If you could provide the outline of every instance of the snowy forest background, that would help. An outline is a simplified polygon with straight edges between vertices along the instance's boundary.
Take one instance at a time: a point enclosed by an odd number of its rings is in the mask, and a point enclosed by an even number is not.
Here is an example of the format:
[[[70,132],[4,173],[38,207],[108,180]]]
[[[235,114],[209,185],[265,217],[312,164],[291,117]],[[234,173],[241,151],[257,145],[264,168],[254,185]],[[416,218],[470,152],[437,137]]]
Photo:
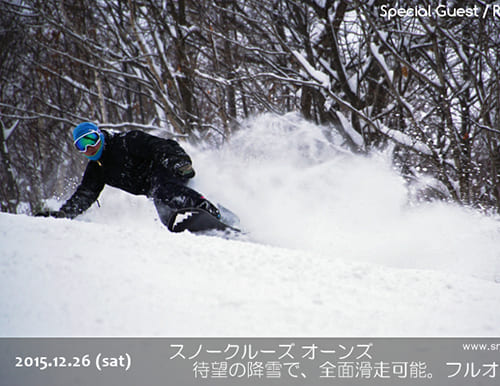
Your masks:
[[[0,0],[0,195],[1,211],[16,213],[28,202],[28,211],[35,211],[43,200],[65,191],[69,179],[79,180],[85,160],[73,151],[70,133],[72,126],[84,120],[96,121],[102,128],[151,130],[216,147],[226,142],[246,118],[265,112],[280,114],[295,111],[324,128],[326,133],[340,133],[348,150],[365,155],[376,149],[390,149],[396,167],[409,182],[426,180],[419,199],[444,199],[490,211],[499,211],[500,125],[500,17],[490,12],[484,17],[383,17],[380,7],[437,7],[438,1],[248,0],[144,0],[140,1],[86,0]],[[479,5],[481,16],[487,1],[448,1],[448,8]]]

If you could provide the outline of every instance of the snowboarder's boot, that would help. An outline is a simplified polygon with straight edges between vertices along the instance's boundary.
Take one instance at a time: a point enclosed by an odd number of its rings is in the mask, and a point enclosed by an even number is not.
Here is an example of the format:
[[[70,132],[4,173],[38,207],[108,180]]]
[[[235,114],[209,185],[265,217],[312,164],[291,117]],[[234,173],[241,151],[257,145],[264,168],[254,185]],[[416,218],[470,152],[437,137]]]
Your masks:
[[[202,209],[206,211],[218,219],[221,219],[221,215],[219,209],[205,198],[201,198],[203,199],[194,207]]]

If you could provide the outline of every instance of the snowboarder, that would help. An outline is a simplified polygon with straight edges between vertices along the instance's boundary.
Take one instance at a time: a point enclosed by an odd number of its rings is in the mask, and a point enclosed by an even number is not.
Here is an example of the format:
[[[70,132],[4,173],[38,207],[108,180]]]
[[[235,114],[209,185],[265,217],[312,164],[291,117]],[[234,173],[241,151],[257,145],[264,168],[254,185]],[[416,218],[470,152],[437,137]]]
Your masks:
[[[40,215],[72,219],[87,210],[97,199],[106,184],[136,195],[145,195],[153,199],[160,219],[168,228],[171,216],[176,210],[184,208],[201,208],[219,220],[221,216],[218,208],[199,193],[186,185],[189,179],[193,178],[195,174],[190,157],[176,141],[169,139],[164,139],[139,131],[132,131],[116,134],[101,130],[94,123],[84,122],[75,127],[73,134],[74,145],[89,161],[81,182],[75,192],[61,207],[59,211],[42,212]]]

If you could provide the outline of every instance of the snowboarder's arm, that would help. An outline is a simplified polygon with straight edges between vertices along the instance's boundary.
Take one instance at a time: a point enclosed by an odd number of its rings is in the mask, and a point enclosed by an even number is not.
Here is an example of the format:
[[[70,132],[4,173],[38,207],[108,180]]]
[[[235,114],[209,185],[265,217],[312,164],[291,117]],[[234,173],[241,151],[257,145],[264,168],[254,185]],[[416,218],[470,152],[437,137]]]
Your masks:
[[[95,162],[89,162],[81,183],[75,192],[60,209],[64,214],[64,216],[71,219],[86,211],[97,199],[105,185],[97,163]]]
[[[191,178],[195,175],[192,165],[191,159],[178,142],[170,139],[165,139],[154,136],[138,131],[133,131],[128,134],[129,145],[129,149],[134,152],[139,156],[149,155],[154,160],[157,165],[161,165],[172,170],[181,177]]]

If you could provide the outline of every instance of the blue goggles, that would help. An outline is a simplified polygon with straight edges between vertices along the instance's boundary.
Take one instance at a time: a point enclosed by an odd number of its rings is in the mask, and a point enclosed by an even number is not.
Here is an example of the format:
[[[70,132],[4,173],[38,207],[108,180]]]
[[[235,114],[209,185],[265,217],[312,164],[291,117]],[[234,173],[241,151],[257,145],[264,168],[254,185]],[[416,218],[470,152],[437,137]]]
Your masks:
[[[91,131],[77,138],[74,142],[74,144],[77,150],[81,152],[86,152],[88,149],[88,147],[94,147],[100,144],[100,133],[97,131]]]

